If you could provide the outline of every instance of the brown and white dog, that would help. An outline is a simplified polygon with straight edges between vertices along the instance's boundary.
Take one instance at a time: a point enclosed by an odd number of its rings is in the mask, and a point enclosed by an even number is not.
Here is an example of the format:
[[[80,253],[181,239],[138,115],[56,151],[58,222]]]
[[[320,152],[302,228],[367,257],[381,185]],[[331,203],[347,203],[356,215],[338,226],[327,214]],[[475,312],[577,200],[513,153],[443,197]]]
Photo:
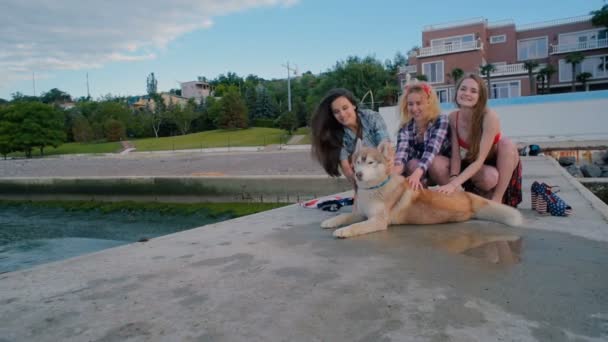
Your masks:
[[[426,189],[415,191],[411,189],[404,177],[390,174],[390,161],[393,155],[392,147],[388,144],[383,144],[376,148],[363,147],[359,140],[353,156],[355,176],[358,188],[355,202],[352,213],[341,214],[322,222],[321,228],[336,228],[344,225],[348,226],[335,230],[333,236],[343,238],[370,233],[387,229],[389,225],[404,224],[433,224],[465,221],[473,218],[494,221],[516,227],[522,223],[522,215],[517,209],[491,201],[469,192],[458,191],[449,195]]]

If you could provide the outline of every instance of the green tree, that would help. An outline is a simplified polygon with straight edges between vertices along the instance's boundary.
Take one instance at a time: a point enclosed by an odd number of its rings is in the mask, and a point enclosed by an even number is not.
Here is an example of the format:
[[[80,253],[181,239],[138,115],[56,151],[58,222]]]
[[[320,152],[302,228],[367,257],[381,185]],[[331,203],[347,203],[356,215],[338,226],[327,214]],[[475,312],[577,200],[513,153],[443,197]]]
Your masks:
[[[552,65],[551,64],[547,64],[544,68],[541,69],[545,78],[546,84],[546,93],[550,93],[551,91],[550,87],[551,81],[552,76],[557,72],[556,68]]]
[[[227,91],[219,102],[221,103],[221,111],[217,119],[217,124],[219,128],[225,129],[246,128],[248,127],[247,112],[247,108],[236,87],[232,86]]]
[[[256,97],[256,101],[254,111],[250,116],[252,120],[263,118],[273,118],[273,119],[277,117],[277,112],[276,105],[273,100],[268,91],[264,86],[258,86]]]
[[[536,88],[534,76],[534,69],[536,69],[539,65],[538,61],[533,60],[529,60],[524,62],[524,68],[527,72],[528,74],[530,95],[534,95],[536,92]]]
[[[124,123],[115,119],[108,119],[104,124],[104,133],[107,140],[111,142],[123,140],[126,135],[126,131]]]
[[[157,80],[155,77],[154,73],[152,71],[147,78],[147,87],[146,85],[147,93],[150,97],[151,96],[154,94],[157,94]]]
[[[56,147],[65,141],[64,123],[65,119],[65,113],[56,109],[49,105],[38,102],[17,102],[7,108],[3,119],[13,124],[10,125],[13,130],[12,134],[11,145],[14,150],[23,151],[29,159],[32,155],[32,151],[35,147],[40,149],[40,154],[43,155],[45,146],[51,146]]]
[[[2,154],[5,160],[7,157],[7,155],[15,150],[14,144],[15,130],[16,132],[15,124],[8,119],[9,107],[8,106],[4,107],[0,107],[0,154]]]
[[[457,68],[453,68],[450,73],[450,76],[452,80],[455,85],[459,82],[460,78],[462,78],[464,74],[464,72],[461,68],[455,67]]]
[[[589,14],[593,15],[592,20],[591,19],[593,25],[596,26],[601,26],[608,27],[608,4],[605,5],[604,4],[600,10],[593,11]]]
[[[280,128],[288,131],[288,134],[292,134],[292,133],[297,127],[297,119],[295,114],[294,111],[284,111],[276,120],[275,125]]]
[[[74,141],[79,142],[90,142],[93,138],[93,132],[90,124],[87,118],[82,115],[78,115],[73,121],[73,123],[71,127]]]
[[[486,78],[488,93],[488,97],[490,98],[494,98],[494,96],[491,85],[491,73],[495,71],[496,69],[494,65],[488,63],[488,64],[481,66],[480,69],[481,74],[485,76]]]
[[[566,62],[571,64],[571,72],[572,72],[571,76],[572,80],[571,91],[574,92],[576,91],[576,66],[581,63],[585,58],[585,56],[580,52],[574,52],[567,55],[566,56]]]
[[[189,99],[185,107],[183,108],[177,108],[173,116],[173,121],[182,135],[185,135],[189,133],[192,125],[192,123],[199,113],[196,112],[196,104],[193,99]]]
[[[71,96],[67,93],[56,88],[54,88],[46,92],[42,93],[40,99],[43,103],[50,104],[58,104],[72,101]]]
[[[588,86],[588,80],[593,76],[591,73],[587,72],[582,72],[577,75],[576,80],[582,83],[583,88],[585,91],[589,91]]]

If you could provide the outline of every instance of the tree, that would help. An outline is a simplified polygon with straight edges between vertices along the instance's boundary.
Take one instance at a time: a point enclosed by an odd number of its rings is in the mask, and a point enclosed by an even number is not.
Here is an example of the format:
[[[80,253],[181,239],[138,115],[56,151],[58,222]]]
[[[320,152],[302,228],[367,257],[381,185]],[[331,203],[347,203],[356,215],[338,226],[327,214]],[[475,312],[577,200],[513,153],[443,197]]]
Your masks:
[[[72,132],[74,141],[79,142],[87,142],[93,140],[93,132],[90,124],[87,118],[79,114],[73,121],[72,126]]]
[[[528,72],[529,84],[530,95],[534,95],[536,93],[535,90],[536,88],[534,76],[534,69],[538,67],[539,64],[538,61],[533,60],[529,60],[524,62],[524,67],[527,72]]]
[[[553,65],[549,64],[548,64],[538,72],[543,72],[544,79],[546,82],[546,92],[543,90],[544,93],[550,93],[551,91],[550,86],[550,82],[552,77],[557,71]]]
[[[464,71],[460,68],[453,68],[450,73],[450,77],[451,77],[454,83],[454,84],[458,84],[458,82],[463,75],[464,75]]]
[[[585,91],[589,91],[587,81],[593,76],[591,73],[587,72],[582,72],[577,75],[576,80],[582,83],[583,89],[585,89]]]
[[[196,113],[196,104],[194,99],[189,99],[185,107],[180,109],[178,105],[176,109],[172,118],[174,123],[177,127],[182,135],[186,135],[190,130],[193,121],[196,117],[198,113]]]
[[[2,119],[10,124],[3,126],[12,129],[10,141],[10,145],[13,150],[23,151],[29,159],[32,155],[32,150],[36,147],[40,149],[40,154],[43,155],[45,146],[51,146],[55,147],[64,142],[65,138],[64,125],[65,117],[65,113],[56,109],[49,105],[38,102],[17,102],[6,108]]]
[[[54,88],[46,92],[42,93],[40,99],[43,103],[50,104],[58,104],[72,101],[71,96],[67,93],[60,90],[56,88]]]
[[[256,96],[256,100],[255,104],[254,111],[250,116],[252,120],[263,118],[271,118],[273,119],[277,117],[277,111],[276,106],[271,97],[268,91],[265,87],[260,85],[257,89]]]
[[[223,129],[248,128],[247,112],[247,108],[239,93],[238,89],[232,85],[227,91],[219,102],[221,103],[221,111],[217,120],[218,127]]]
[[[104,124],[104,131],[106,139],[111,142],[119,141],[125,138],[126,134],[125,125],[120,121],[113,119],[108,119]]]
[[[147,94],[151,96],[152,95],[157,93],[157,81],[153,72],[147,77]]]
[[[566,56],[566,62],[571,64],[571,68],[572,74],[571,73],[572,82],[571,91],[574,92],[576,91],[576,66],[582,62],[584,60],[585,56],[580,52],[574,52],[567,55]]]
[[[496,69],[494,65],[488,63],[488,64],[481,66],[480,69],[481,74],[485,76],[486,77],[488,93],[488,97],[490,98],[494,98],[493,93],[491,86],[491,73],[495,71]]]
[[[422,74],[418,75],[416,75],[415,78],[420,81],[428,81],[428,77],[426,75]]]
[[[594,26],[601,26],[608,27],[608,4],[605,4],[600,10],[592,11],[589,13],[593,16],[591,20],[591,21]]]
[[[292,134],[292,133],[297,127],[297,119],[295,114],[293,111],[289,112],[290,111],[284,111],[276,120],[275,125],[280,128],[288,131],[288,134]]]

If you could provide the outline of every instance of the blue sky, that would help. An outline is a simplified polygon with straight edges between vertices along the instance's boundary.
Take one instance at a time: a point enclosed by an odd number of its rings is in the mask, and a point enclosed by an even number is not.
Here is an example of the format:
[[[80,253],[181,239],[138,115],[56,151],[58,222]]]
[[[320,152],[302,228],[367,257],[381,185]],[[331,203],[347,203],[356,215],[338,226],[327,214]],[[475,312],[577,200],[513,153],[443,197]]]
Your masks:
[[[426,25],[457,21],[480,17],[493,21],[509,19],[520,25],[589,14],[603,5],[603,0],[501,0],[419,1],[389,0],[364,1],[342,0],[191,0],[168,1],[146,0],[88,2],[79,0],[4,0],[0,12],[0,98],[9,99],[14,91],[30,95],[34,93],[32,78],[34,72],[36,94],[58,87],[76,97],[86,95],[86,76],[88,72],[91,95],[95,98],[110,93],[114,95],[136,95],[145,93],[147,74],[155,72],[160,92],[179,87],[177,81],[195,80],[198,75],[212,79],[231,70],[243,77],[252,74],[268,79],[286,77],[285,62],[297,65],[300,72],[311,71],[316,74],[329,69],[338,61],[354,55],[362,57],[371,55],[381,60],[392,59],[397,51],[404,53],[415,45],[421,45],[421,30]]]

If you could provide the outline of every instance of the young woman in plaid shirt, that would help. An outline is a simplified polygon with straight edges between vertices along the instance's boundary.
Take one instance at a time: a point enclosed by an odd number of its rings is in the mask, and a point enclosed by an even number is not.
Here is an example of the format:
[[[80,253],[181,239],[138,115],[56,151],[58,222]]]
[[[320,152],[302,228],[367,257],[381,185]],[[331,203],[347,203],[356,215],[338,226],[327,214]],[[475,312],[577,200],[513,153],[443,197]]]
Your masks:
[[[449,122],[447,116],[441,115],[438,98],[434,90],[424,81],[406,86],[400,105],[401,117],[401,127],[398,133],[397,149],[394,162],[393,173],[408,176],[407,180],[413,189],[418,189],[431,184],[443,185],[449,183],[449,157],[451,149],[449,135]]]

